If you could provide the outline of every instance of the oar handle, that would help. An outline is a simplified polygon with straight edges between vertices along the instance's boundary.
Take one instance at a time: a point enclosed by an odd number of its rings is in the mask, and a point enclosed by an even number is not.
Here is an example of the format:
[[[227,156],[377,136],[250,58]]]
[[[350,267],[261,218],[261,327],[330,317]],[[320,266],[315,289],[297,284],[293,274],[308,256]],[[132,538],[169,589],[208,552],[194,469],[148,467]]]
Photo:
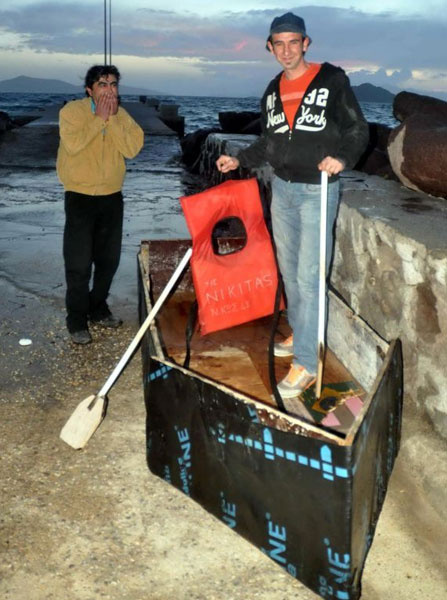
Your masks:
[[[151,310],[132,341],[117,365],[99,392],[97,396],[105,397],[117,379],[140,342],[167,297],[189,261],[192,253],[192,247],[187,251]]]
[[[325,350],[325,334],[326,312],[326,249],[327,227],[327,207],[328,185],[328,175],[326,171],[321,171],[321,190],[320,213],[320,250],[319,273],[319,301],[318,324],[318,364],[317,371],[316,394],[318,400],[321,395],[323,375],[323,366]]]

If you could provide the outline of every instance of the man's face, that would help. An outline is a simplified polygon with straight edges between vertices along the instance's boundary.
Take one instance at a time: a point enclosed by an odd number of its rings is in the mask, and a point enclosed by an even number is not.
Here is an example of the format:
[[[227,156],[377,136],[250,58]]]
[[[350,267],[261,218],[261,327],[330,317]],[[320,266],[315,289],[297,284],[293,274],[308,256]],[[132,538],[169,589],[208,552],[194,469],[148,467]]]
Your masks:
[[[86,88],[88,93],[96,104],[101,96],[111,94],[116,97],[118,96],[118,83],[115,75],[108,74],[110,75],[101,76],[99,80],[95,82],[91,88]]]
[[[276,59],[286,71],[290,72],[300,67],[304,61],[304,53],[307,49],[309,44],[309,38],[304,38],[301,34],[290,32],[285,32],[283,33],[277,33],[272,35],[271,42],[268,42],[268,48],[274,55]]]

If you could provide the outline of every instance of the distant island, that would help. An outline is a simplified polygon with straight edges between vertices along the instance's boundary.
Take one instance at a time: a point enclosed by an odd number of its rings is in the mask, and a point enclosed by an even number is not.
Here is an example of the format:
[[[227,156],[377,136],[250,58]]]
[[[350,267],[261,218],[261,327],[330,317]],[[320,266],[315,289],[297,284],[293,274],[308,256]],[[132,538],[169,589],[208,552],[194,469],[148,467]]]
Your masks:
[[[82,84],[78,86],[67,82],[55,79],[47,79],[28,77],[23,75],[10,79],[0,81],[0,93],[47,93],[70,94],[83,94],[84,90]],[[351,86],[358,100],[364,102],[371,102],[392,103],[395,95],[383,88],[366,83],[356,86]],[[120,93],[123,95],[167,95],[160,91],[143,88],[138,88],[124,85],[120,85]]]
[[[84,94],[84,89],[82,84],[77,86],[61,80],[36,78],[24,76],[19,76],[14,78],[0,81],[0,93],[47,93],[70,94]],[[162,95],[161,92],[143,88],[137,88],[120,84],[120,93],[123,95]]]
[[[394,99],[394,94],[383,88],[368,83],[364,83],[357,86],[352,86],[353,91],[356,96],[358,101],[365,102],[369,102],[388,103],[392,104]]]

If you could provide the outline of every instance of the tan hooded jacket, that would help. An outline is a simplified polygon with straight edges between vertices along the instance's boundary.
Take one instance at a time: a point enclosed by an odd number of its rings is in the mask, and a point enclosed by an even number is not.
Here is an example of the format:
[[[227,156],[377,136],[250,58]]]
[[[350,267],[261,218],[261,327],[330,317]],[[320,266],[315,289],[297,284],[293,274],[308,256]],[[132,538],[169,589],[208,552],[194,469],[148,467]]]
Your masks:
[[[59,113],[60,141],[57,159],[57,172],[65,190],[90,195],[107,195],[120,191],[122,187],[126,171],[125,160],[136,156],[142,148],[144,136],[142,129],[123,108],[119,107],[117,114],[110,117],[106,123],[92,111],[92,101],[88,97],[67,103]]]

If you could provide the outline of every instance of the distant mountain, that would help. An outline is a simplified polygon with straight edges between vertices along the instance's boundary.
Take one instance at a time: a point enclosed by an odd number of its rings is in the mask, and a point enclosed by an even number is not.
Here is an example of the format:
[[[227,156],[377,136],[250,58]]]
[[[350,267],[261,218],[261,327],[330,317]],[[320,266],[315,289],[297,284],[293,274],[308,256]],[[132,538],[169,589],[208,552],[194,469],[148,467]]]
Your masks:
[[[77,93],[82,92],[82,88],[63,81],[51,79],[42,79],[23,76],[19,76],[12,79],[0,81],[0,92],[27,93]]]
[[[364,83],[357,86],[352,86],[353,91],[356,96],[358,101],[369,102],[389,103],[392,104],[394,99],[394,94],[383,88],[368,83]]]
[[[12,79],[0,81],[0,93],[47,93],[70,94],[74,94],[85,93],[82,85],[77,86],[61,80],[36,78],[24,76],[19,76]],[[157,91],[141,88],[136,88],[124,85],[120,85],[120,94],[125,95],[162,95],[162,93]]]

